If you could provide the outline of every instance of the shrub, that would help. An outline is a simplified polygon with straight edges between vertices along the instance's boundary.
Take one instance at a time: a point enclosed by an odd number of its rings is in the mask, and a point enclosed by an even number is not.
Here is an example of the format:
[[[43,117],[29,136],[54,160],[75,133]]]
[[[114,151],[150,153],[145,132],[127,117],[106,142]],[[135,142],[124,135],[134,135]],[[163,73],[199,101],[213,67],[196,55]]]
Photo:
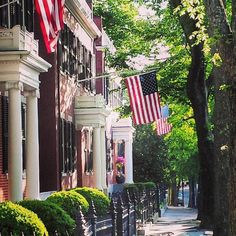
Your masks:
[[[134,183],[132,184],[124,184],[124,188],[126,191],[126,188],[129,192],[130,193],[136,192],[134,193],[138,192],[138,188],[136,184]]]
[[[110,206],[110,201],[109,199],[104,193],[97,189],[93,188],[85,187],[81,187],[83,188],[76,188],[72,191],[75,191],[80,194],[84,196],[90,204],[91,206],[91,201],[93,201],[97,215],[97,216],[101,216],[106,214]]]
[[[43,222],[47,229],[49,234],[54,235],[56,231],[59,235],[64,236],[68,235],[67,232],[71,235],[72,235],[76,226],[75,222],[62,208],[55,204],[49,201],[31,200],[26,200],[19,202],[20,205],[32,211],[38,215]]]
[[[145,187],[147,190],[150,189],[156,189],[156,184],[153,182],[147,182],[143,183]]]
[[[142,191],[145,190],[145,186],[143,182],[139,182],[135,183],[138,189],[138,191]]]
[[[66,211],[73,219],[76,219],[76,213],[81,207],[81,209],[84,215],[85,214],[87,213],[89,208],[89,204],[87,200],[80,194],[76,192],[71,190],[72,191],[62,191],[54,193],[48,197],[46,201],[48,201],[52,202],[56,204]]]
[[[13,235],[22,235],[22,231],[25,235],[29,236],[33,235],[42,236],[46,236],[49,234],[48,233],[45,226],[35,213],[17,204],[15,204],[11,202],[5,202],[0,204],[0,223],[1,235],[6,236],[11,235],[10,232]]]
[[[130,193],[131,192],[136,192],[140,191],[139,192],[144,190],[147,189],[145,190],[155,189],[156,187],[155,183],[153,182],[139,182],[131,184],[126,184],[124,185],[124,189],[128,189]]]

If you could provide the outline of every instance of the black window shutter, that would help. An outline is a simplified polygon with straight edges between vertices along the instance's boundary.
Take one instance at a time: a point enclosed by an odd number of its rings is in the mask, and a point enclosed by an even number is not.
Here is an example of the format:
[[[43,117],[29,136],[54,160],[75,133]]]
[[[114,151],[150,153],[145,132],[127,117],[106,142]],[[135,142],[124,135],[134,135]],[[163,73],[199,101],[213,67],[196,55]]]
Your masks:
[[[25,150],[26,144],[26,104],[22,103],[21,104],[21,108],[22,124],[22,157],[23,163],[22,167],[23,165],[23,170],[26,169],[26,148]]]
[[[75,169],[76,159],[75,161],[76,147],[76,143],[75,139],[76,141],[75,137],[76,139],[75,134],[76,136],[75,127],[75,126],[72,122],[72,171],[73,173]]]
[[[69,150],[68,136],[68,132],[69,134],[68,129],[68,123],[69,122],[65,121],[64,130],[65,134],[64,132],[65,147],[65,165],[64,163],[65,167],[65,172],[67,173],[69,169],[68,166],[69,168],[69,153],[68,148]]]
[[[2,136],[3,146],[3,173],[7,173],[8,171],[8,97],[4,96],[2,96],[2,132],[3,138]]]
[[[64,174],[65,170],[65,147],[64,132],[64,120],[62,119],[60,119],[60,152],[61,168],[61,172],[63,172]]]

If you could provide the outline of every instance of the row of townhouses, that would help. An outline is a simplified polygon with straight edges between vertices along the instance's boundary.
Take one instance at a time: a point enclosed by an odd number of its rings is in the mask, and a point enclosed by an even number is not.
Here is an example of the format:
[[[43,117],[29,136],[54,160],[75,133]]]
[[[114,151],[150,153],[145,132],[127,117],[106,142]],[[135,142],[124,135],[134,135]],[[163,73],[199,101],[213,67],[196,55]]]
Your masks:
[[[96,79],[85,80],[109,72],[105,62],[106,50],[113,54],[115,50],[111,41],[103,30],[101,17],[93,16],[92,0],[66,0],[64,12],[64,27],[61,32],[55,52],[48,54],[45,47],[38,17],[34,9],[34,0],[20,0],[16,1],[2,0],[0,8],[0,145],[0,201],[10,200],[17,201],[25,198],[42,199],[48,196],[51,192],[69,189],[79,186],[95,187],[108,193],[112,192],[115,184],[124,181],[119,176],[125,175],[125,182],[133,183],[132,144],[134,130],[130,119],[120,119],[118,113],[113,110],[122,103],[122,93],[119,89],[120,78],[100,77]]]

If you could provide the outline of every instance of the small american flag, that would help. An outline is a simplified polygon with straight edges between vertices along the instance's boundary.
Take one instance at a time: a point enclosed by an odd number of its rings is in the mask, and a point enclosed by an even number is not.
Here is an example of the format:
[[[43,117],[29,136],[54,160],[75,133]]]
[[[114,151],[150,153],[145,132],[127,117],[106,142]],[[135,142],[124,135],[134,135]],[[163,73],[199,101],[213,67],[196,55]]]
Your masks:
[[[128,89],[128,93],[129,95],[134,124],[137,125],[149,123],[157,120],[161,118],[160,98],[159,97],[157,85],[156,74],[155,72],[151,72],[145,74],[137,75],[126,78],[126,85]]]
[[[56,47],[59,35],[60,30],[63,29],[64,24],[63,22],[63,18],[64,0],[35,0],[35,7],[40,19],[40,25],[42,32],[46,48],[48,53],[54,52]]]
[[[169,124],[167,120],[167,118],[160,118],[162,119],[158,119],[156,122],[157,135],[162,135],[166,134],[170,132],[172,128],[172,124]]]

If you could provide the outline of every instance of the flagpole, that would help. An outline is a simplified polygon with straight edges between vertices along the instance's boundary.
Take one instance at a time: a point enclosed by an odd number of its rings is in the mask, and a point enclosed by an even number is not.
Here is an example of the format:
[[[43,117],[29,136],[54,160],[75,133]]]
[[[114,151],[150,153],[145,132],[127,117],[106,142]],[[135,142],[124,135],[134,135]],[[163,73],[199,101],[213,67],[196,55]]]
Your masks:
[[[152,70],[152,71],[141,72],[141,73],[136,74],[123,77],[124,78],[135,76],[137,76],[144,75],[144,74],[156,72],[156,70]],[[122,77],[122,76],[121,75],[121,77]]]
[[[78,80],[78,84],[79,83],[86,81],[95,80],[97,79],[109,77],[113,74],[116,74],[114,73],[109,73],[111,74],[106,74],[98,76],[85,79],[81,80]],[[116,75],[115,79],[117,77]]]
[[[85,79],[81,80],[78,81],[78,83],[84,82],[87,81],[99,79],[104,78],[110,77],[111,75],[116,74],[115,79],[116,78],[120,76],[121,77],[124,79],[128,77],[135,76],[137,76],[144,75],[144,74],[156,72],[156,70],[151,70],[153,71],[148,71],[137,74],[132,75],[123,77],[120,75],[119,74],[119,72],[117,75],[115,72],[109,73],[111,74],[106,74],[98,76]]]

